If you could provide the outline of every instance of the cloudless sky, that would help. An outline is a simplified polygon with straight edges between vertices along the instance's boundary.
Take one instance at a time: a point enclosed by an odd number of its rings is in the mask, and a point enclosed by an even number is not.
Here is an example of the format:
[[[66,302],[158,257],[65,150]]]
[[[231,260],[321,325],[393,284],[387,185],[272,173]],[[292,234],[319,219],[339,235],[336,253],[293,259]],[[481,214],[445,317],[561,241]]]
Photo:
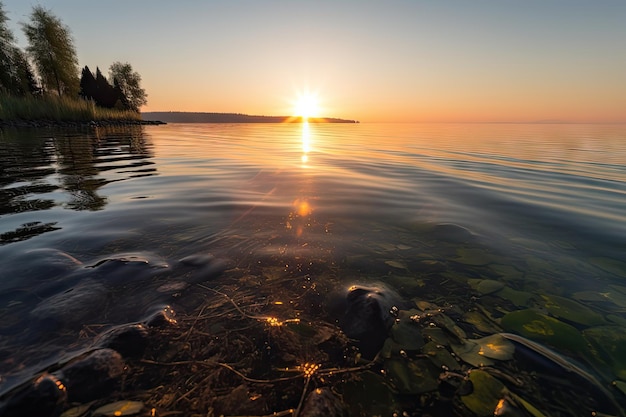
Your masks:
[[[597,122],[626,122],[626,0],[415,0],[393,1],[341,0],[296,1],[228,0],[218,1],[164,0],[2,0],[10,25],[23,48],[26,44],[18,22],[27,21],[33,5],[46,6],[71,29],[81,66],[98,67],[106,74],[113,61],[129,62],[142,76],[142,84],[149,96],[144,111],[199,111],[278,115],[291,114],[296,95],[309,91],[317,94],[324,115],[370,121],[527,121],[550,119]]]

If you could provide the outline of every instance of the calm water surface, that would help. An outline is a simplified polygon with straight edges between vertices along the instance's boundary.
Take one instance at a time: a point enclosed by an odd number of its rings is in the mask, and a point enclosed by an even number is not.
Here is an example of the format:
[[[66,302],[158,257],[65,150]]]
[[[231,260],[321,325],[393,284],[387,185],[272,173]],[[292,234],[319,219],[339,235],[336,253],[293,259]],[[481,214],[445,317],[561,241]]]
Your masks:
[[[610,382],[626,380],[626,134],[625,125],[452,125],[374,124],[337,125],[174,125],[83,131],[1,131],[0,141],[0,391],[4,392],[63,358],[89,345],[91,337],[107,326],[140,321],[168,305],[181,313],[193,307],[185,300],[198,282],[226,292],[245,305],[282,303],[308,319],[334,322],[325,309],[326,297],[352,284],[380,285],[400,295],[408,312],[422,301],[450,310],[449,316],[473,338],[504,330],[549,347],[591,374],[619,403],[625,398]],[[581,346],[573,347],[559,332],[562,323],[579,336]],[[298,298],[315,293],[318,309],[305,308]],[[401,392],[413,393],[392,375],[388,382]]]

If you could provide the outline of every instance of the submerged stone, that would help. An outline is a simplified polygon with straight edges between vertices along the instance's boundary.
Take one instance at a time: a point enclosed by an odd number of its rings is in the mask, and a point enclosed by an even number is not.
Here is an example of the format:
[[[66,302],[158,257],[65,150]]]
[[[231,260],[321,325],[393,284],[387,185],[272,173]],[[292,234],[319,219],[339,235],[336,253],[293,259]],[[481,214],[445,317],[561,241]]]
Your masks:
[[[136,358],[142,356],[148,344],[148,329],[142,324],[128,324],[113,328],[100,335],[96,343],[99,347],[112,349],[120,353],[123,357]]]
[[[111,349],[98,349],[69,363],[53,374],[64,383],[67,389],[69,402],[86,402],[105,397],[115,390],[119,386],[125,365],[123,359],[119,353]]]
[[[3,275],[10,279],[20,277],[27,277],[47,280],[72,273],[77,268],[81,266],[81,262],[69,254],[56,249],[48,248],[42,248],[40,249],[34,249],[23,252],[11,258],[11,262],[6,265],[3,271]]]
[[[159,328],[177,324],[175,311],[168,305],[163,306],[157,306],[152,309],[145,318],[143,322],[146,326]]]
[[[67,397],[66,387],[56,376],[45,373],[37,378],[31,383],[24,385],[8,395],[9,398],[3,398],[0,402],[0,415],[4,417],[22,417],[26,416],[47,417],[51,417],[58,416],[66,403]]]
[[[199,253],[184,257],[179,262],[183,265],[196,268],[196,272],[189,280],[190,283],[199,283],[213,279],[221,275],[228,267],[228,262],[223,259],[217,258],[213,255],[209,253]]]
[[[93,280],[84,280],[73,287],[50,297],[40,302],[30,313],[31,317],[41,320],[46,320],[53,323],[69,325],[83,322],[85,318],[105,305],[107,291],[103,285]]]
[[[123,254],[117,254],[98,260],[92,264],[85,267],[90,272],[90,276],[102,279],[105,283],[114,285],[140,281],[147,279],[169,268],[167,263],[157,256],[147,253],[127,253]]]
[[[337,318],[342,331],[350,338],[357,341],[357,345],[365,358],[372,359],[382,347],[387,337],[389,329],[394,325],[395,317],[392,312],[404,304],[400,296],[382,284],[372,286],[358,285],[352,285],[344,295],[331,302],[331,308]]]

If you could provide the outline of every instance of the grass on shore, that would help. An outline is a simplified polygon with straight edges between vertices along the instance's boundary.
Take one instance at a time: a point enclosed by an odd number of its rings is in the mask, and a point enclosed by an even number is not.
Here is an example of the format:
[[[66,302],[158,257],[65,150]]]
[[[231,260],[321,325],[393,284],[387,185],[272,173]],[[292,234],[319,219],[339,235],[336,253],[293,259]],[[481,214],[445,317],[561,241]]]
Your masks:
[[[0,94],[0,121],[44,121],[75,122],[113,120],[141,120],[140,113],[128,110],[109,109],[96,106],[93,101],[89,101],[78,98],[74,98],[50,96],[42,98],[26,97],[16,97]]]

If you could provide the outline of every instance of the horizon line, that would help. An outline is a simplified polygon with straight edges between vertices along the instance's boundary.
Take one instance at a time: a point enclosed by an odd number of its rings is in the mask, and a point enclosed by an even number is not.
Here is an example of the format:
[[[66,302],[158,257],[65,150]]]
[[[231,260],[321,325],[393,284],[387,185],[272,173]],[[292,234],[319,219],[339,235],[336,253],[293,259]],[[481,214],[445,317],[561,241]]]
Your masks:
[[[404,123],[427,124],[444,124],[448,123],[469,124],[590,124],[599,125],[622,124],[626,124],[626,120],[620,121],[576,121],[556,119],[545,119],[526,121],[504,120],[506,121],[480,120],[473,121],[463,120],[447,120],[449,121],[435,120],[431,121],[427,120],[423,120],[417,121],[413,120],[395,121],[364,121],[360,119],[352,118],[347,118],[332,116],[318,116],[314,117],[309,117],[306,119],[337,119],[359,121],[359,123]],[[169,110],[151,110],[149,111],[141,111],[140,114],[149,113],[185,113],[208,114],[236,115],[254,117],[298,118],[304,118],[303,116],[287,115],[269,115],[253,114],[238,112],[193,111]]]

